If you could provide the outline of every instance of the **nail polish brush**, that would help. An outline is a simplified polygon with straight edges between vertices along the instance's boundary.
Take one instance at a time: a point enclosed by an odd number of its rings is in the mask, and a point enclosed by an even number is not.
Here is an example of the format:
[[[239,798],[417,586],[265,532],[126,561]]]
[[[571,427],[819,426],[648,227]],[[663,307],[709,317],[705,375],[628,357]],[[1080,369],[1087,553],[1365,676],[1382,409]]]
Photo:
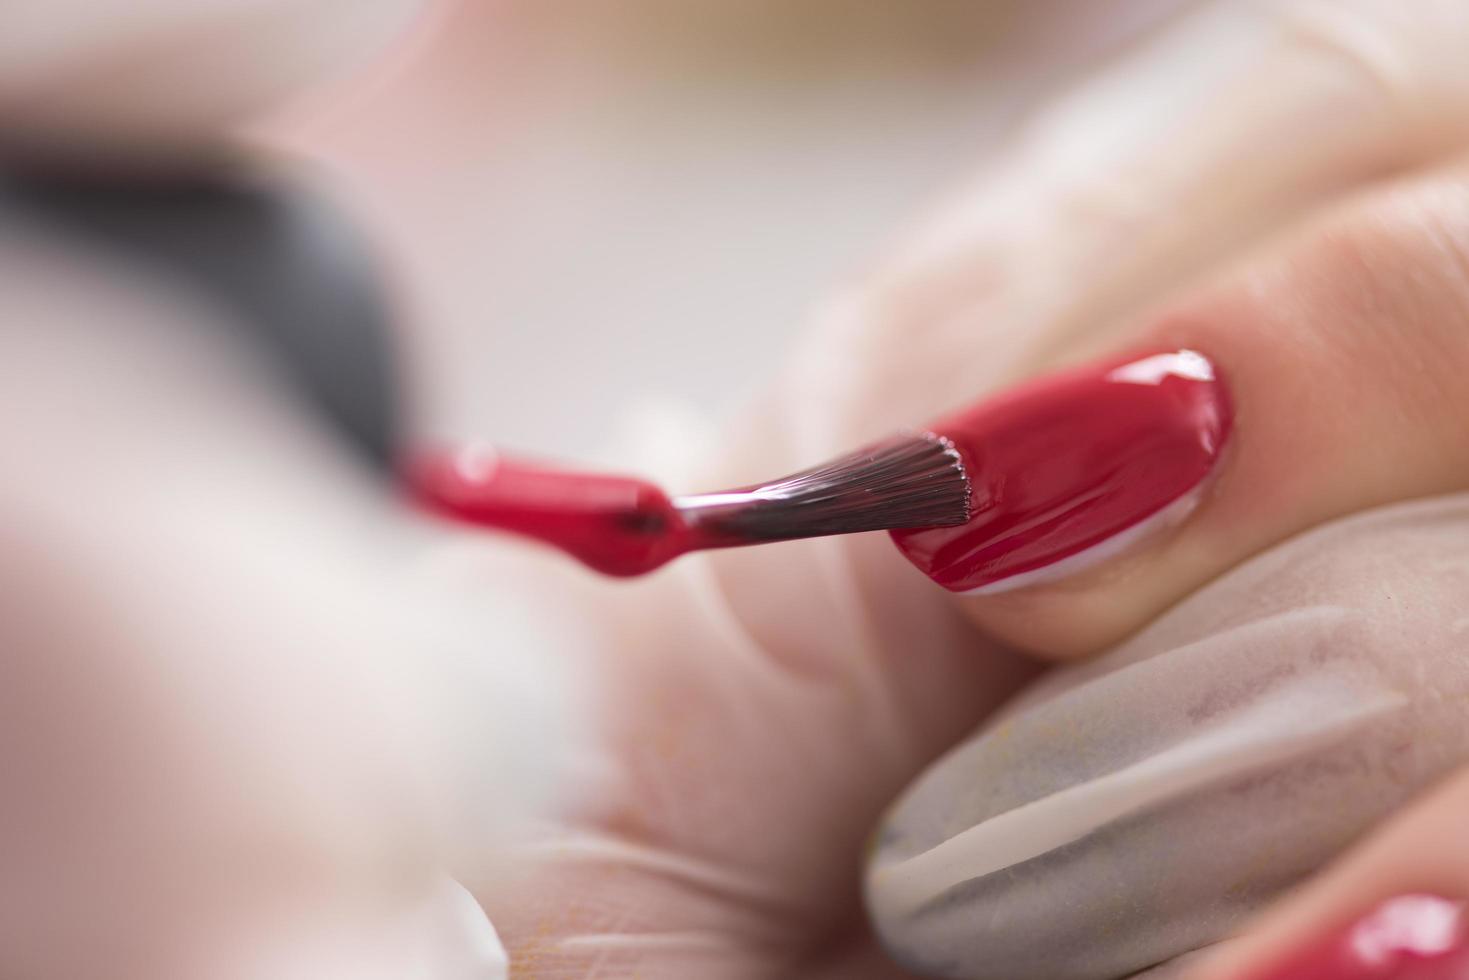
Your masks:
[[[898,435],[820,465],[765,483],[719,492],[671,497],[653,484],[638,478],[572,471],[528,463],[482,447],[421,454],[408,463],[407,478],[416,498],[431,510],[460,521],[528,536],[563,550],[595,570],[618,577],[644,574],[688,552],[822,536],[909,527],[955,526],[968,519],[970,488],[965,466],[951,440],[930,432]]]
[[[1000,591],[1101,561],[1152,529],[1182,519],[1199,501],[1198,493],[1220,457],[1233,423],[1230,396],[1207,357],[1189,349],[1121,357],[1036,379],[946,416],[925,429],[895,436],[778,480],[716,493],[670,496],[646,480],[552,469],[481,450],[421,454],[409,463],[405,478],[419,500],[433,510],[462,522],[526,535],[559,548],[604,574],[641,575],[687,552],[887,529],[906,558],[941,586],[955,592]]]

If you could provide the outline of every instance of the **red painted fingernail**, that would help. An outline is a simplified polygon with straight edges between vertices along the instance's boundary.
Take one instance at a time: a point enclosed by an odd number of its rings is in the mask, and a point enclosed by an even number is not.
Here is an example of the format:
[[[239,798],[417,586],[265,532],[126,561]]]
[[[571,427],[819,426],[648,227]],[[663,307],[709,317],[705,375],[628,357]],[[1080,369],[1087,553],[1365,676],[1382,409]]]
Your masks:
[[[1469,980],[1469,928],[1463,903],[1428,895],[1404,895],[1385,901],[1349,927],[1254,976],[1250,980]]]
[[[1182,518],[1197,500],[1196,491],[1215,466],[1232,427],[1231,399],[1212,362],[1200,353],[1183,350],[1118,360],[1041,379],[938,422],[931,430],[952,440],[965,459],[973,490],[971,519],[962,526],[896,531],[892,537],[909,560],[945,588],[958,592],[994,592],[1064,575],[1111,556],[1157,525]]]

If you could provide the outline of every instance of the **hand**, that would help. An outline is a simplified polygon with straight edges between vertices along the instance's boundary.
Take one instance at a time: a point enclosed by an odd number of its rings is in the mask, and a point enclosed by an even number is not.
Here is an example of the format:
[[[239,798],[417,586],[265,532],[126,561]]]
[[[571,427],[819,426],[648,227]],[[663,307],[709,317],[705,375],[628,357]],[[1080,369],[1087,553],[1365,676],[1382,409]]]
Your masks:
[[[599,806],[525,851],[526,880],[488,906],[524,976],[766,976],[894,976],[862,926],[853,871],[863,841],[889,797],[1032,672],[1011,648],[1062,659],[1095,653],[1157,620],[1102,661],[1053,676],[1005,726],[958,750],[918,783],[885,826],[869,886],[885,944],[915,965],[958,976],[1116,977],[1213,941],[1467,754],[1453,628],[1464,560],[1462,504],[1454,499],[1333,524],[1359,510],[1464,489],[1462,229],[1465,191],[1451,156],[1463,141],[1462,11],[1446,3],[1404,14],[1384,3],[1210,8],[1050,110],[882,274],[832,307],[721,470],[700,486],[765,476],[928,417],[1051,365],[1122,349],[1196,347],[1218,362],[1235,395],[1239,428],[1207,498],[1186,523],[1103,565],[1054,584],[954,603],[913,576],[881,538],[809,543],[687,561],[653,581],[628,587],[589,582],[555,563],[509,557],[483,577],[541,575],[608,638],[595,660],[607,674],[603,733],[615,767]],[[904,856],[1026,802],[1101,784],[1125,762],[1178,760],[1193,782],[1124,785],[1123,808],[1076,840],[1049,838],[1021,871],[1002,862],[1015,840],[995,844],[1000,874],[920,912],[884,907],[879,872]],[[1206,720],[1218,722],[1228,752],[1191,765]],[[1234,734],[1261,736],[1242,752]]]

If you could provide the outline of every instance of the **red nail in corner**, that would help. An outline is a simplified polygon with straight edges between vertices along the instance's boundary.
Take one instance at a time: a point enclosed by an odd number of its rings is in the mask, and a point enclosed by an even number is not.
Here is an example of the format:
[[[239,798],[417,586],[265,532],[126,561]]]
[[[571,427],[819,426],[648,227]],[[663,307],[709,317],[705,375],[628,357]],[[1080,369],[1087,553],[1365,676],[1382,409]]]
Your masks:
[[[1386,901],[1347,928],[1250,978],[1250,980],[1469,980],[1469,929],[1463,904],[1428,895],[1404,895]]]
[[[1232,408],[1227,390],[1210,360],[1197,352],[1184,350],[1128,358],[1040,379],[938,422],[931,430],[952,440],[964,457],[973,488],[972,520],[958,527],[895,531],[892,536],[905,556],[940,585],[957,592],[1011,588],[1068,571],[1126,545],[1132,535],[1191,506],[1193,492],[1213,470],[1231,430]]]

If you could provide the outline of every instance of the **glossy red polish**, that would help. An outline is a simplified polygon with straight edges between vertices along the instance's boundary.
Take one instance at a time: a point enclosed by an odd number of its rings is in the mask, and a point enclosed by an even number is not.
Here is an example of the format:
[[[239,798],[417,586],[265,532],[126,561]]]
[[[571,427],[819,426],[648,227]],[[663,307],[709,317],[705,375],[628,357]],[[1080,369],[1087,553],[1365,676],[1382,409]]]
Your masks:
[[[1464,904],[1429,895],[1404,895],[1386,901],[1347,928],[1336,933],[1258,974],[1252,974],[1248,980],[1469,980],[1469,924],[1466,920]]]
[[[970,520],[961,526],[896,530],[891,535],[906,557],[939,584],[955,592],[1001,591],[1066,573],[1105,558],[1157,523],[1182,516],[1197,498],[1195,492],[1214,469],[1232,428],[1232,408],[1228,392],[1210,360],[1197,352],[1182,350],[1131,357],[1040,379],[937,422],[930,430],[951,440],[963,458],[972,486]]]

